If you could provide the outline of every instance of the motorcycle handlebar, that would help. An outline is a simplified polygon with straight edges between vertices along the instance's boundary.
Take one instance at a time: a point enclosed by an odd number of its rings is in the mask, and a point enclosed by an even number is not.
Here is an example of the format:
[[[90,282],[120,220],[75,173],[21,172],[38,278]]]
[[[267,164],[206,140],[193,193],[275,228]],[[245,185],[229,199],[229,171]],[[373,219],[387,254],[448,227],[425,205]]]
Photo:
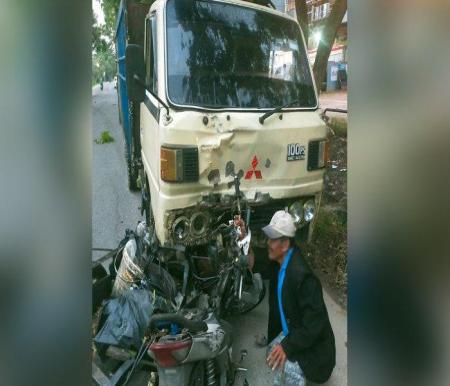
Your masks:
[[[177,314],[172,314],[166,313],[162,314],[153,315],[150,319],[149,326],[150,330],[156,329],[158,324],[166,323],[167,324],[171,323],[178,324],[182,328],[187,328],[191,332],[196,333],[206,331],[208,327],[205,321],[198,321],[186,319],[183,315]]]

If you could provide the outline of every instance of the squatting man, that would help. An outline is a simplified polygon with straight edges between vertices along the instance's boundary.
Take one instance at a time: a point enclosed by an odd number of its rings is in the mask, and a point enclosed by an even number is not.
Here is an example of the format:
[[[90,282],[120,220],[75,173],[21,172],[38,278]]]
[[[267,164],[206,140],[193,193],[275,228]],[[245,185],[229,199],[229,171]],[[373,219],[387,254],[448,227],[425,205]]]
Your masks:
[[[267,363],[275,373],[275,384],[286,386],[301,386],[326,382],[329,378],[335,365],[335,340],[324,301],[320,282],[311,270],[302,255],[301,251],[295,244],[294,240],[296,229],[291,215],[282,209],[274,214],[269,224],[262,229],[268,239],[267,243],[269,261],[269,293],[268,348]],[[249,252],[252,267],[254,260],[253,252]]]

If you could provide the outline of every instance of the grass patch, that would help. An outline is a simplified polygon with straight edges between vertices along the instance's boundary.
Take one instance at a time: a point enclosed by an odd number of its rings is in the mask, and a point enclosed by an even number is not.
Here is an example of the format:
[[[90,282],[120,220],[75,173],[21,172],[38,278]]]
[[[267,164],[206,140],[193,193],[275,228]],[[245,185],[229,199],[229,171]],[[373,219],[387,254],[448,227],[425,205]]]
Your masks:
[[[324,207],[322,207],[316,220],[315,229],[314,233],[317,238],[325,238],[332,242],[340,242],[344,236],[346,238],[347,229],[347,225],[346,212],[340,212],[328,210]]]
[[[345,211],[334,210],[330,207],[321,207],[315,225],[314,234],[312,242],[304,247],[309,262],[314,270],[320,271],[322,279],[326,281],[329,287],[336,291],[340,303],[346,305],[347,281],[347,220]]]
[[[110,135],[109,131],[106,130],[101,133],[100,137],[94,140],[95,143],[98,144],[103,144],[110,143],[115,141],[113,137]]]

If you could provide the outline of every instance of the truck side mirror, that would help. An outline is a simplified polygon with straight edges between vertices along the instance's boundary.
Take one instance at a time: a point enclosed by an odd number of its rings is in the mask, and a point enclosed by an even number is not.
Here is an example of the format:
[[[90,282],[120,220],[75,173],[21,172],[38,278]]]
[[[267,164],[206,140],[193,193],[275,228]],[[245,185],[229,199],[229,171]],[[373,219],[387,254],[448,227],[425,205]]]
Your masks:
[[[144,53],[141,46],[134,44],[128,44],[125,52],[126,80],[126,84],[127,86],[129,99],[133,102],[139,103],[145,100],[145,74]]]

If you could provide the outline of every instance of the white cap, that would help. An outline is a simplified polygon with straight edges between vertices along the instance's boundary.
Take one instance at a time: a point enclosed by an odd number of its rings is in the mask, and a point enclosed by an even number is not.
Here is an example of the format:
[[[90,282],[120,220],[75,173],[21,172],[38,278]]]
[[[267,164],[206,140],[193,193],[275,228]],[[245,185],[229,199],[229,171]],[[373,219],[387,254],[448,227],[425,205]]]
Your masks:
[[[268,238],[272,239],[276,239],[282,237],[288,237],[290,238],[295,236],[296,230],[292,216],[287,212],[282,210],[275,212],[269,224],[262,229]]]

